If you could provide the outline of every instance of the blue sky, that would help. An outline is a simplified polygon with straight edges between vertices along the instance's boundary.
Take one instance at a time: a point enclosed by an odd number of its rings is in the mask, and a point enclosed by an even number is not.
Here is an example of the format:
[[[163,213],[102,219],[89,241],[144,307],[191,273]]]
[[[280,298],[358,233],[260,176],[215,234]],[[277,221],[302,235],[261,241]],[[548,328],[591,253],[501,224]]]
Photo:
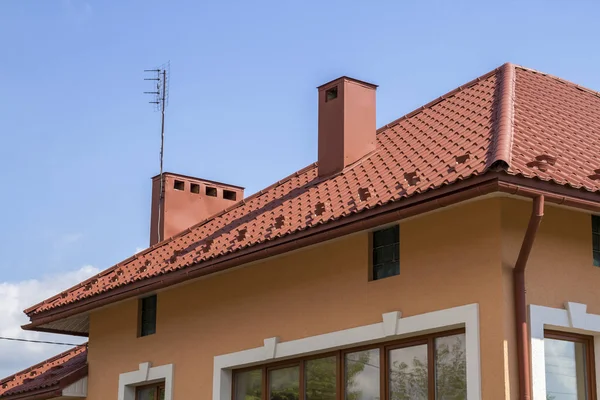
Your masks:
[[[0,98],[1,133],[0,158],[4,167],[0,203],[3,214],[0,238],[0,282],[13,285],[32,279],[57,279],[87,266],[104,269],[147,246],[149,234],[150,177],[158,173],[159,118],[142,93],[149,88],[142,71],[171,60],[170,104],[167,112],[165,169],[247,187],[247,195],[317,160],[317,96],[316,86],[344,74],[378,84],[378,126],[389,122],[452,89],[509,61],[556,75],[594,89],[600,89],[597,19],[600,14],[600,2],[584,1],[319,1],[130,1],[62,0],[30,1],[5,0],[0,3],[0,41],[2,52]]]

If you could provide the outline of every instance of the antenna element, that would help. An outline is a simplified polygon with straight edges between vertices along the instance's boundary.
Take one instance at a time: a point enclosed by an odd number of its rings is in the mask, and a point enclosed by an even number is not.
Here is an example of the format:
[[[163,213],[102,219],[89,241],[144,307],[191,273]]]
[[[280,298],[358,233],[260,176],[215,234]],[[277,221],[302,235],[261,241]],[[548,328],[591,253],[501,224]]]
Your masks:
[[[163,206],[164,198],[163,160],[164,158],[164,138],[165,116],[165,110],[168,104],[169,93],[168,86],[168,78],[170,81],[170,61],[157,68],[149,70],[144,70],[144,73],[151,74],[152,77],[143,79],[147,81],[156,81],[156,91],[144,92],[144,94],[148,94],[153,96],[152,100],[148,102],[154,105],[154,109],[161,112],[161,135],[160,158],[160,191],[158,209],[158,226],[157,233],[158,237],[157,243],[163,240],[161,236],[161,211]]]

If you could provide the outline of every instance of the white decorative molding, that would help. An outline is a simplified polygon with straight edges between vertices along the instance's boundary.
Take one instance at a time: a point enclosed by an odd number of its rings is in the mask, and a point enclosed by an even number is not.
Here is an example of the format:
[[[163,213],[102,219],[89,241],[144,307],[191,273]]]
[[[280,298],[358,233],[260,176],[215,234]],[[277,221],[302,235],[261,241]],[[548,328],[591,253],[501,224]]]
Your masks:
[[[264,339],[265,359],[274,359],[276,355],[276,348],[278,341],[279,343],[279,338],[275,337],[272,338]]]
[[[382,316],[383,320],[384,336],[392,336],[396,334],[397,327],[398,321],[401,317],[401,313],[397,311],[395,312],[384,313]]]
[[[547,328],[585,334],[594,337],[595,359],[596,364],[600,357],[600,315],[590,314],[587,313],[587,305],[578,303],[567,302],[564,309],[560,309],[535,305],[529,305],[530,337],[532,381],[532,390],[533,400],[546,400],[545,356],[544,337],[544,329]],[[600,383],[600,368],[596,368],[596,380]],[[600,397],[600,386],[598,386],[597,392]]]
[[[118,400],[135,400],[135,387],[154,383],[165,382],[165,400],[172,400],[173,384],[173,364],[169,364],[155,367],[151,367],[151,362],[139,363],[139,370],[120,374],[119,379]]]
[[[232,370],[235,369],[288,358],[296,357],[365,344],[381,342],[397,338],[422,334],[436,330],[464,326],[466,334],[467,382],[467,397],[471,400],[481,400],[481,383],[478,304],[471,304],[458,307],[402,318],[400,311],[382,314],[382,322],[280,343],[276,338],[264,339],[264,346],[214,357],[213,394],[213,400],[232,400]]]
[[[87,376],[75,382],[64,388],[62,392],[62,396],[66,397],[85,398],[87,397],[87,388],[88,378]]]

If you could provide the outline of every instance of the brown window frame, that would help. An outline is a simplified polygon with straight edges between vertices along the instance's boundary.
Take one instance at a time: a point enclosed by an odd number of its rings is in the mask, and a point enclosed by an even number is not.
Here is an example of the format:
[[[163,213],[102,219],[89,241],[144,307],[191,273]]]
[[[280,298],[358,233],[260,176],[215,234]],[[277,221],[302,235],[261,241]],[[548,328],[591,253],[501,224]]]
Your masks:
[[[159,390],[161,389],[165,390],[165,385],[164,381],[159,383],[149,384],[150,385],[137,386],[135,389],[135,400],[138,400],[138,395],[140,390],[142,390],[150,388],[155,388],[155,399],[158,400],[159,398]]]
[[[304,400],[306,383],[305,378],[305,361],[336,356],[336,400],[345,400],[344,361],[347,354],[359,351],[378,349],[379,353],[380,373],[380,400],[389,400],[389,372],[388,364],[389,360],[388,351],[396,349],[427,344],[428,364],[428,386],[429,400],[435,400],[435,339],[460,334],[466,334],[465,327],[418,336],[410,337],[393,341],[359,346],[340,350],[321,353],[289,360],[280,361],[243,368],[233,370],[232,381],[232,395],[231,400],[236,400],[236,375],[247,371],[261,370],[262,385],[261,389],[262,395],[261,400],[268,400],[269,390],[268,373],[273,370],[295,366],[299,366],[299,399]]]
[[[593,337],[574,333],[545,329],[544,332],[544,338],[567,341],[584,344],[586,361],[586,378],[589,391],[588,400],[597,400],[596,385],[595,358],[594,341]]]

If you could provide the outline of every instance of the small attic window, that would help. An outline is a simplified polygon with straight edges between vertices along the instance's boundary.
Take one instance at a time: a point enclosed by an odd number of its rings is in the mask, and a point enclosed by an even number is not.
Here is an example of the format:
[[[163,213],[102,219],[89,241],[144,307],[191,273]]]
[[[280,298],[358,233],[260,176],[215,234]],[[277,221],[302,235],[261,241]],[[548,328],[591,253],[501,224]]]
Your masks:
[[[199,184],[191,183],[190,187],[190,191],[193,193],[198,194],[200,193],[200,186]]]
[[[229,200],[235,201],[236,199],[236,192],[229,190],[223,190],[223,198]]]
[[[176,180],[174,182],[174,189],[177,190],[183,191],[185,188],[185,183],[184,181]]]
[[[215,187],[211,187],[207,186],[205,192],[206,195],[212,197],[217,197],[217,190]]]
[[[335,86],[326,91],[326,102],[328,102],[337,98],[338,96],[338,88],[339,87]]]

